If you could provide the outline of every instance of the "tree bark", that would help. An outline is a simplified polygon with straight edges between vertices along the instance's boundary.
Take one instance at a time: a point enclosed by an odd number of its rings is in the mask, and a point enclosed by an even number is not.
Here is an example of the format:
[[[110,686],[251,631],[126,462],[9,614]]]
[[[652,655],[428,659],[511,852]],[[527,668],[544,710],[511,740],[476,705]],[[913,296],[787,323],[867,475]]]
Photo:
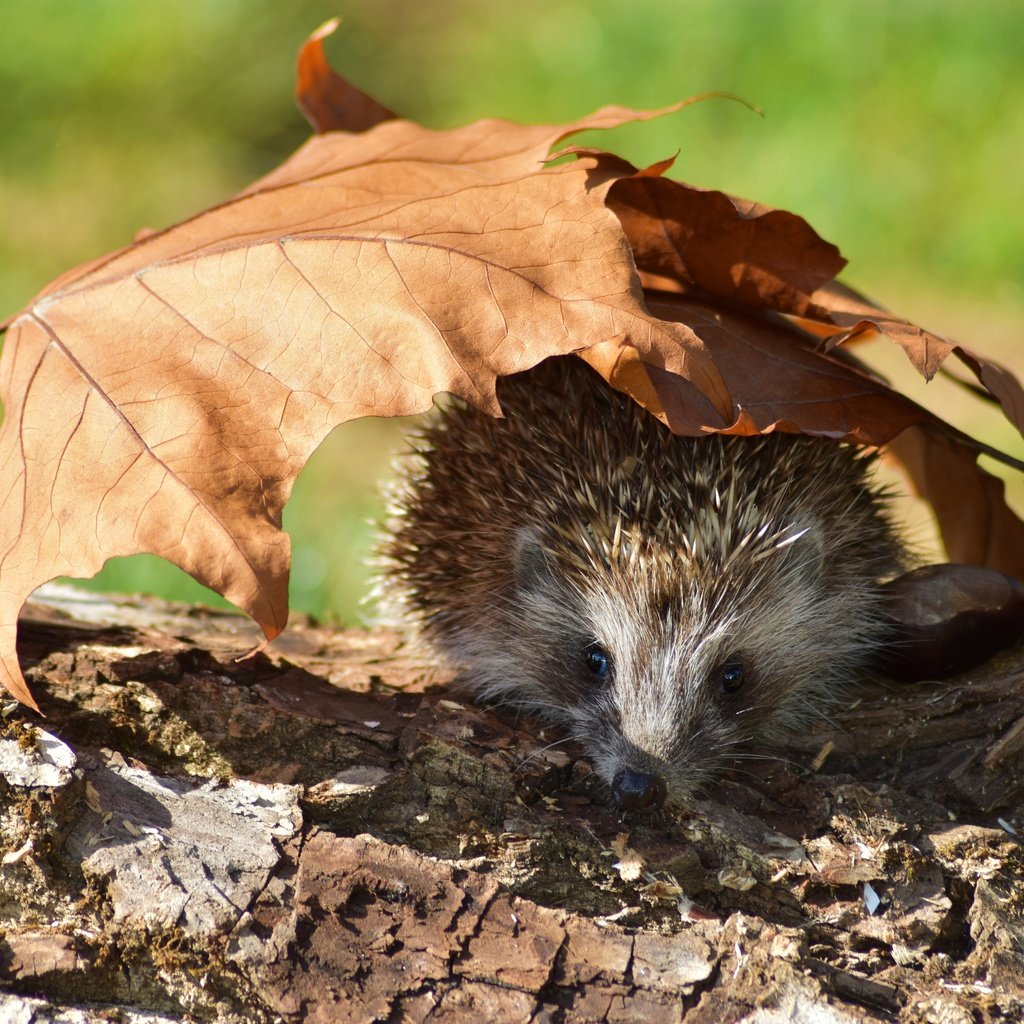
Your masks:
[[[21,662],[46,718],[9,706],[0,727],[0,1021],[156,1021],[681,1021],[702,1024],[881,1021],[978,1023],[1024,1019],[1024,863],[1016,830],[1024,776],[1024,653],[1019,648],[951,681],[910,685],[864,684],[834,715],[772,759],[746,761],[686,810],[628,822],[616,817],[581,753],[536,723],[478,707],[444,688],[444,676],[403,656],[397,637],[383,632],[340,631],[299,622],[269,649],[238,661],[259,639],[248,621],[218,612],[49,587],[24,612],[20,641]]]

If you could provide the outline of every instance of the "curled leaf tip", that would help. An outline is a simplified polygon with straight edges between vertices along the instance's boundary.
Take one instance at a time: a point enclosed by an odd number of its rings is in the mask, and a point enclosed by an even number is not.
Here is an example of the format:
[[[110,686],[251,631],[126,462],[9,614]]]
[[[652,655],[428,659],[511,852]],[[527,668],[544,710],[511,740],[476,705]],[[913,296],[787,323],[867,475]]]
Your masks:
[[[320,41],[334,33],[340,25],[341,21],[339,17],[335,16],[326,21],[309,36],[309,41]]]
[[[324,23],[309,36],[300,49],[297,61],[295,94],[297,102],[302,112],[318,134],[334,130],[355,132],[364,131],[385,120],[391,119],[395,116],[391,111],[351,84],[333,70],[324,51],[323,40],[335,32],[341,23],[336,16]]]

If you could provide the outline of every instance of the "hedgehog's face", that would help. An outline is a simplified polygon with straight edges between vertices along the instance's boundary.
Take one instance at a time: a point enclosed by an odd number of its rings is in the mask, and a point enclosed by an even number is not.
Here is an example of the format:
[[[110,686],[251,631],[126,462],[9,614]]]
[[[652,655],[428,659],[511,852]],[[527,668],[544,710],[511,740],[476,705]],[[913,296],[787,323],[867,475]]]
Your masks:
[[[844,638],[842,609],[832,608],[818,552],[809,542],[759,558],[756,573],[749,566],[734,574],[735,584],[723,573],[713,581],[695,577],[700,568],[682,561],[661,575],[648,563],[627,572],[616,566],[613,580],[600,572],[571,574],[550,564],[541,547],[528,537],[517,548],[515,680],[490,687],[495,694],[511,693],[566,725],[584,745],[620,809],[642,813],[656,810],[667,800],[687,798],[747,742],[796,717],[812,689],[827,688],[837,673],[848,670],[856,637]]]
[[[678,601],[654,603],[647,587],[624,591],[620,585],[613,590],[580,592],[562,606],[575,612],[559,644],[564,654],[548,650],[547,690],[567,696],[564,719],[573,733],[585,745],[596,769],[610,787],[614,804],[621,810],[642,813],[657,810],[668,798],[685,799],[720,769],[727,758],[752,739],[772,716],[772,688],[764,677],[767,658],[753,637],[741,638],[738,620],[728,620],[711,627],[697,609],[684,609]]]

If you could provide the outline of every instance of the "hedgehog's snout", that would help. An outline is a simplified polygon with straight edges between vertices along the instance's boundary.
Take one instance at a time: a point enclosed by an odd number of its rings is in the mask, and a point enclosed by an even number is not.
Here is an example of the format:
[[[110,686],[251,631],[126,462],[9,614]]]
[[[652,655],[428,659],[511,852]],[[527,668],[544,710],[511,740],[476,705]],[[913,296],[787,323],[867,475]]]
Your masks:
[[[667,786],[662,776],[636,771],[630,768],[626,768],[619,771],[613,779],[611,789],[613,804],[618,811],[644,814],[651,813],[661,809],[665,802],[667,794]]]

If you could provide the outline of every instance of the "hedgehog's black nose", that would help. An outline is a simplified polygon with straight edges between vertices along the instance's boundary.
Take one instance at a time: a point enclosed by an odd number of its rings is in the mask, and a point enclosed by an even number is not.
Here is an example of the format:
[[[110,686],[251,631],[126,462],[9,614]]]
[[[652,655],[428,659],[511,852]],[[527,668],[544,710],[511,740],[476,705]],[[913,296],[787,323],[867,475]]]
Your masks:
[[[612,783],[612,799],[615,806],[619,811],[639,813],[650,813],[662,808],[668,791],[664,780],[659,776],[635,771],[628,768],[617,772]]]

